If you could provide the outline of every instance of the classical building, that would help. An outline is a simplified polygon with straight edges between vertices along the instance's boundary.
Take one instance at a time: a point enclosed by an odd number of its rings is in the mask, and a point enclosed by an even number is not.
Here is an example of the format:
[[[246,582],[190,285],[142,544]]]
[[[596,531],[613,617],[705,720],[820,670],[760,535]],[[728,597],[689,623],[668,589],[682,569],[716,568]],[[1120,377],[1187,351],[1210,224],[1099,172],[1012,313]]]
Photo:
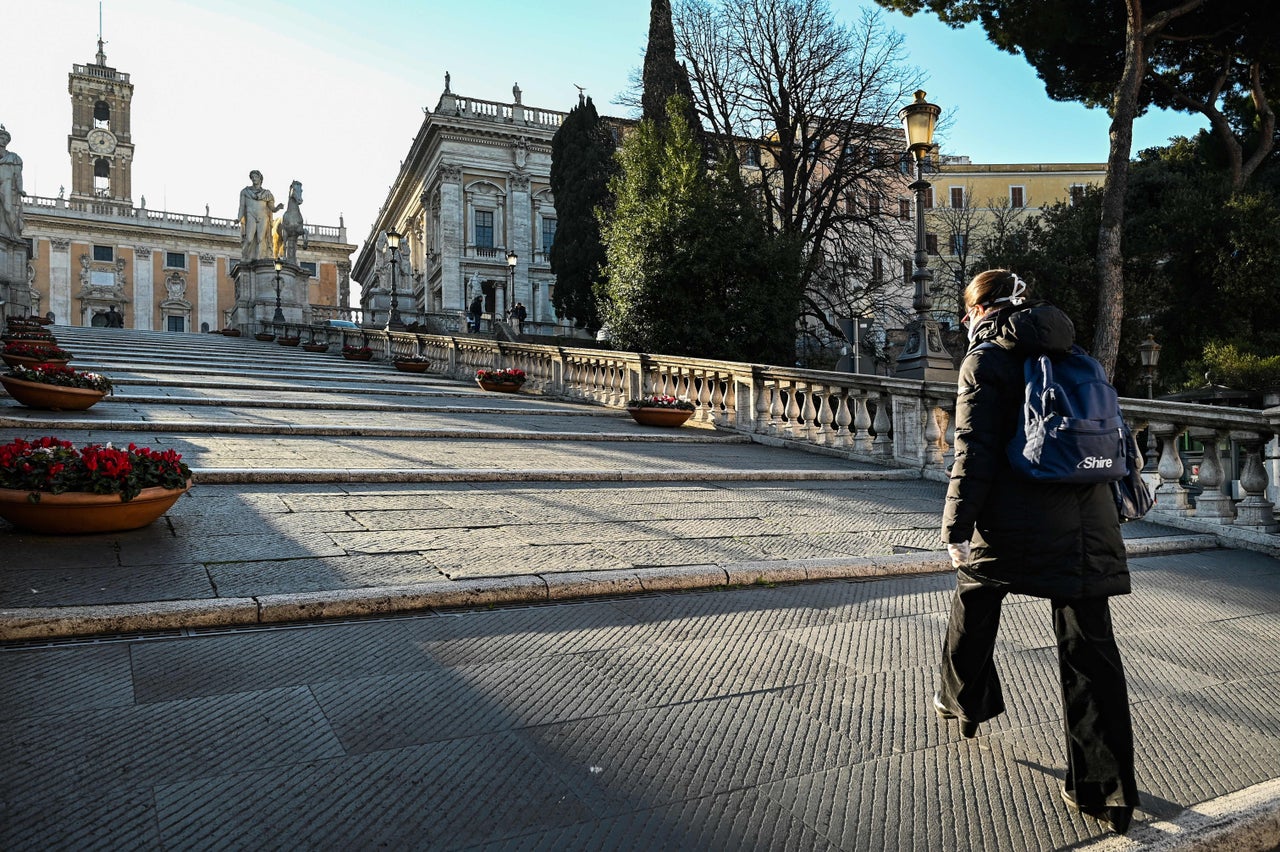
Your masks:
[[[514,86],[512,103],[484,101],[453,93],[446,74],[445,87],[433,112],[429,109],[354,266],[353,276],[361,285],[361,305],[366,325],[386,324],[394,284],[400,313],[406,323],[421,321],[441,332],[463,329],[462,314],[478,294],[487,313],[501,316],[518,301],[526,305],[526,331],[548,333],[557,327],[551,300],[555,281],[549,265],[549,251],[555,236],[556,214],[549,183],[552,139],[567,113],[523,105],[519,86]],[[385,236],[388,230],[403,235],[398,253],[389,252]]]
[[[73,113],[67,148],[71,161],[71,194],[60,191],[56,198],[26,196],[23,206],[33,311],[72,325],[105,324],[107,312],[113,308],[124,316],[125,326],[179,332],[223,328],[237,299],[232,269],[241,259],[241,228],[235,219],[212,217],[207,207],[203,214],[185,214],[147,209],[145,195],[134,205],[131,169],[135,154],[130,130],[133,87],[128,74],[107,65],[101,39],[94,64],[74,65],[68,79]],[[306,292],[289,295],[303,305],[303,317],[336,317],[346,308],[351,256],[356,247],[348,242],[341,222],[337,227],[307,226],[309,246],[298,253],[298,264],[311,274]],[[277,195],[287,196],[287,186],[277,184]]]

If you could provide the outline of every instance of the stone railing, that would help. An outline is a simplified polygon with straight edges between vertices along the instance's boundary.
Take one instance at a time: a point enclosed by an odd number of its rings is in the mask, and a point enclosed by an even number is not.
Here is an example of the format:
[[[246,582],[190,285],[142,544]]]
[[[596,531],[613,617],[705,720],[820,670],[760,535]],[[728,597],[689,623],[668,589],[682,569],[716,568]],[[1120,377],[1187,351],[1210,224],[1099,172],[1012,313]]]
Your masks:
[[[692,422],[748,434],[756,441],[914,470],[923,478],[945,481],[953,455],[955,386],[866,375],[624,352],[500,342],[488,338],[327,329],[330,341],[340,334],[345,345],[368,345],[385,357],[422,354],[430,358],[436,371],[466,380],[481,368],[519,368],[527,373],[527,390],[621,409],[632,398],[654,393],[687,398],[697,406]],[[1149,433],[1161,449],[1144,474],[1156,488],[1156,518],[1180,526],[1211,531],[1229,529],[1249,543],[1280,553],[1280,529],[1273,508],[1280,495],[1280,406],[1255,410],[1125,398],[1121,406],[1135,432]],[[1179,443],[1189,438],[1204,443],[1204,453],[1193,477],[1189,477]]]
[[[23,203],[26,211],[34,214],[67,216],[71,218],[112,218],[123,221],[143,221],[150,225],[170,226],[182,230],[234,235],[240,231],[239,221],[235,219],[196,214],[190,214],[136,207],[130,202],[106,198],[92,199],[23,195]],[[311,239],[329,242],[346,242],[346,226],[313,225],[308,223],[305,227]]]

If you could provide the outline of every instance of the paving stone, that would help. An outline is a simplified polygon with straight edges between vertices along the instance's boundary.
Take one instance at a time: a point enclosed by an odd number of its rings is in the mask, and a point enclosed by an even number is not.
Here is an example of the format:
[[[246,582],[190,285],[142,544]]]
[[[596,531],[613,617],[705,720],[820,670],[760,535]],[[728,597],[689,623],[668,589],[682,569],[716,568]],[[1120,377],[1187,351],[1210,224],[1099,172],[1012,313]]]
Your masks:
[[[771,694],[757,692],[745,695],[728,695],[709,701],[690,701],[641,711],[607,715],[530,729],[526,732],[541,752],[552,753],[574,765],[599,769],[589,777],[607,803],[596,816],[633,811],[638,804],[651,807],[738,790],[793,775],[808,768],[844,766],[860,758],[860,748],[841,732],[804,716]],[[654,742],[654,731],[682,730],[682,742]]]
[[[485,577],[514,576],[549,573],[620,570],[629,567],[629,563],[602,548],[589,545],[555,545],[516,547],[505,541],[493,543],[493,547],[482,550],[451,549],[430,551],[423,554],[439,571],[454,580]]]
[[[221,597],[246,597],[289,594],[344,589],[367,588],[373,586],[402,586],[437,582],[444,583],[449,581],[427,557],[417,553],[343,557],[329,557],[219,563],[208,566],[207,575]]]
[[[239,693],[367,675],[433,669],[435,664],[415,647],[400,621],[395,620],[358,626],[337,624],[302,628],[232,632],[222,635],[204,635],[184,641],[159,641],[140,644],[133,649],[133,669],[135,697],[140,704]]]
[[[593,816],[593,809],[576,795],[574,786],[518,735],[498,734],[317,762],[304,773],[291,766],[159,786],[156,795],[160,835],[167,848],[459,848],[492,838],[495,833],[513,835],[578,823]],[[485,819],[474,818],[476,803],[483,803]]]
[[[141,787],[179,779],[247,771],[286,762],[314,760],[341,755],[341,747],[305,686],[217,696],[206,695],[197,700],[122,707],[103,707],[60,714],[11,720],[0,731],[0,785],[10,802],[39,802],[50,794],[65,794],[70,787],[89,791]]]
[[[31,570],[7,569],[0,573],[0,607],[10,608],[75,606],[199,599],[215,597],[216,592],[204,567],[197,563],[152,563],[101,567],[50,568]]]
[[[8,850],[149,850],[163,850],[157,826],[154,797],[150,787],[118,789],[105,785],[88,791],[76,791],[66,795],[48,794],[38,800],[26,799],[10,800],[6,795],[0,827],[0,848]]]
[[[95,708],[130,706],[133,702],[129,647],[122,644],[36,650],[16,650],[0,653],[0,680],[5,686],[0,692],[0,718],[6,721]],[[50,667],[58,674],[50,678]]]

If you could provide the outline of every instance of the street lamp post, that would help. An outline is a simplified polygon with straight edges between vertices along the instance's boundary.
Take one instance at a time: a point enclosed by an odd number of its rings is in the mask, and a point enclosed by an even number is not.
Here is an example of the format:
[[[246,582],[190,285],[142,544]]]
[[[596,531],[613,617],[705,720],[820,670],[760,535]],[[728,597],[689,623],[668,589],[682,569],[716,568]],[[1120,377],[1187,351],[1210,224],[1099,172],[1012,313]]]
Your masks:
[[[1154,339],[1153,334],[1147,334],[1146,339],[1139,346],[1140,361],[1144,371],[1144,380],[1149,400],[1153,399],[1153,388],[1154,376],[1159,359],[1161,347]]]
[[[386,233],[387,241],[390,252],[391,282],[391,298],[389,315],[385,330],[390,331],[401,331],[405,329],[398,307],[397,276],[399,261],[399,252],[401,235],[392,227]]]
[[[907,187],[916,194],[916,245],[912,278],[914,285],[913,308],[917,314],[906,326],[907,340],[898,360],[896,376],[931,381],[956,381],[957,375],[951,357],[942,341],[941,330],[932,315],[931,281],[932,274],[927,265],[926,229],[924,212],[927,191],[932,185],[925,178],[925,163],[931,149],[933,132],[941,109],[925,100],[926,92],[917,90],[914,102],[900,110],[899,117],[903,122],[909,152],[914,156],[916,167],[916,180]]]
[[[1153,399],[1153,382],[1160,355],[1161,345],[1156,342],[1152,334],[1147,334],[1146,339],[1138,346],[1141,365],[1143,369],[1148,401]],[[1152,437],[1152,431],[1149,422],[1147,428],[1144,464],[1144,469],[1150,470],[1155,467],[1157,455]]]
[[[283,263],[282,258],[276,258],[274,262],[275,278],[275,291],[276,303],[273,318],[273,323],[285,323],[285,317],[282,309],[281,294],[281,272]]]
[[[502,307],[504,311],[508,309],[507,304],[508,300],[514,300],[515,296],[515,278],[516,268],[518,261],[518,255],[513,251],[509,251],[506,256],[507,264],[509,268],[509,275],[510,287],[509,292],[504,299],[504,303]]]

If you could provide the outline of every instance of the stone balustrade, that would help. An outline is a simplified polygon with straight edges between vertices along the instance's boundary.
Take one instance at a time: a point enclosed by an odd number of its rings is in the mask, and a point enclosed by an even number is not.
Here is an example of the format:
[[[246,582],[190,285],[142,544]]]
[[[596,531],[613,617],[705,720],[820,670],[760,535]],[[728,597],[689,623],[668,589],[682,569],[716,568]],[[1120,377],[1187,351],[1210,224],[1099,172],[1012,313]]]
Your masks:
[[[749,434],[756,441],[917,470],[922,477],[945,482],[953,455],[955,386],[867,375],[614,351],[501,342],[482,338],[312,327],[317,337],[332,341],[339,335],[345,345],[369,345],[384,357],[425,354],[436,371],[467,380],[479,369],[518,368],[526,371],[528,390],[621,409],[630,399],[651,393],[687,398],[697,406],[693,422]],[[1124,415],[1136,434],[1151,435],[1154,456],[1144,473],[1156,491],[1155,515],[1164,522],[1202,530],[1229,526],[1251,543],[1280,552],[1280,526],[1274,513],[1280,495],[1280,407],[1256,410],[1122,398]],[[1191,485],[1179,442],[1190,438],[1203,444],[1203,456]],[[280,325],[276,333],[295,335],[306,326]]]

